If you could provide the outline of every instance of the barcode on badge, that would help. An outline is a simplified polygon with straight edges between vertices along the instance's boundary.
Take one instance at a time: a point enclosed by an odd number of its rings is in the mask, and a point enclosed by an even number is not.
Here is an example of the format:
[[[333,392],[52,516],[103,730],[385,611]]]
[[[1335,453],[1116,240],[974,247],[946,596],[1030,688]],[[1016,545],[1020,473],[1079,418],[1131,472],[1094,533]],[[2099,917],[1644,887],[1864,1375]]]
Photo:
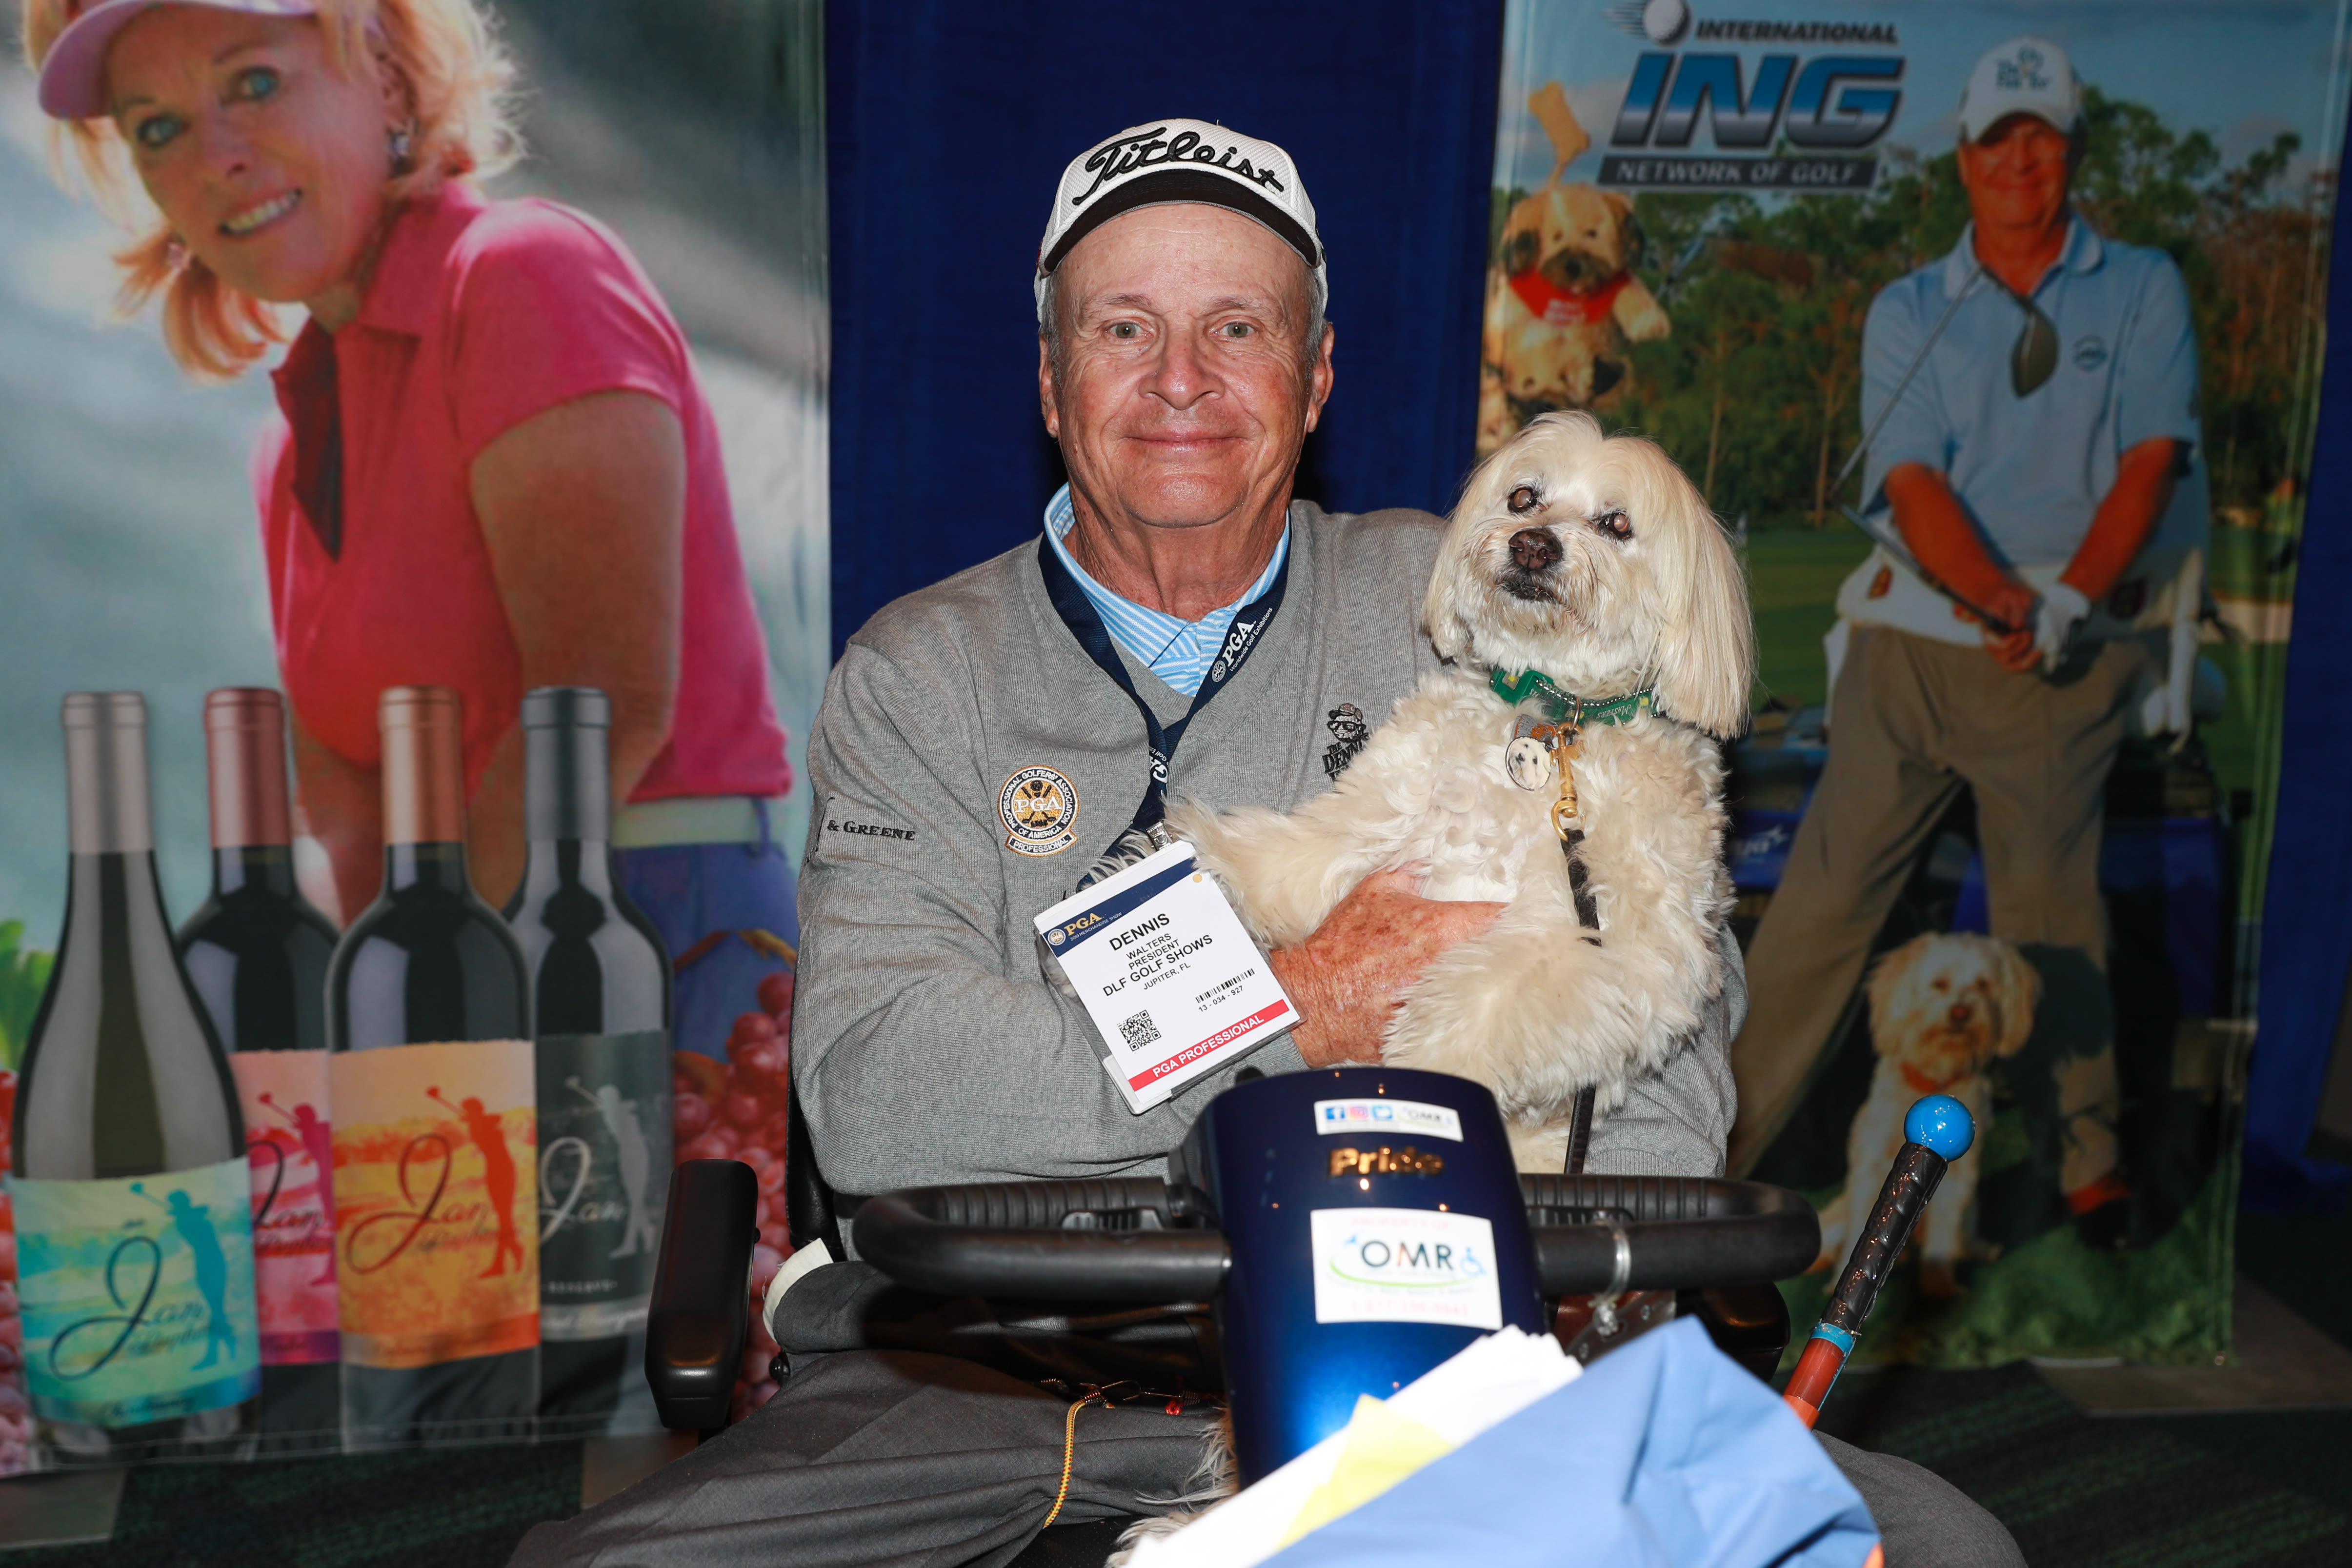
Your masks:
[[[1140,1051],[1162,1038],[1160,1032],[1156,1026],[1149,1011],[1145,1009],[1121,1021],[1119,1027],[1127,1047],[1131,1050]]]

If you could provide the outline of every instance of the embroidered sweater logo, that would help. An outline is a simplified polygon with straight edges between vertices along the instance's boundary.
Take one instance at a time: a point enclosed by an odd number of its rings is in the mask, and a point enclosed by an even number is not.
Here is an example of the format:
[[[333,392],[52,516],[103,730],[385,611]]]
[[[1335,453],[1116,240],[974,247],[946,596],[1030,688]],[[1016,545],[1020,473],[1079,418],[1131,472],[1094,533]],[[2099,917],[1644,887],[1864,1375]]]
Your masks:
[[[1001,785],[996,803],[1001,821],[1007,830],[1006,847],[1017,854],[1038,857],[1058,853],[1074,843],[1079,795],[1070,780],[1057,770],[1040,764],[1018,769]]]

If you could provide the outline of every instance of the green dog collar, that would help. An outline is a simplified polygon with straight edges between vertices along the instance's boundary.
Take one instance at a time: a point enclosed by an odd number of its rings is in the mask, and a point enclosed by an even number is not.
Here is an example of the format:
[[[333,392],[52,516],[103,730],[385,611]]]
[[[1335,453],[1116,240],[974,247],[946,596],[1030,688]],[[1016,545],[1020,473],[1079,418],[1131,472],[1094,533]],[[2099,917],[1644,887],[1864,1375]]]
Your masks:
[[[1542,672],[1530,668],[1513,680],[1498,668],[1490,672],[1490,689],[1502,700],[1514,707],[1533,698],[1540,702],[1549,721],[1578,726],[1586,723],[1620,724],[1655,709],[1655,689],[1646,688],[1630,694],[1601,701],[1588,701],[1564,690]]]

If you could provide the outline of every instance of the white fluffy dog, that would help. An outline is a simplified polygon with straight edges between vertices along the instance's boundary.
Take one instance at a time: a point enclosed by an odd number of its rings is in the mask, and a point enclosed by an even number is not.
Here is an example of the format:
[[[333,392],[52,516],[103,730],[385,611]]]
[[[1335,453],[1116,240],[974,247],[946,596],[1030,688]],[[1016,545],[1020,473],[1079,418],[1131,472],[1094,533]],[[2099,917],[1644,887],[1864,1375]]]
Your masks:
[[[1496,1094],[1523,1169],[1560,1169],[1578,1091],[1594,1087],[1601,1117],[1622,1103],[1633,1080],[1665,1060],[1721,985],[1718,936],[1732,900],[1721,858],[1723,769],[1716,742],[1746,723],[1754,641],[1740,563],[1696,489],[1654,443],[1604,436],[1589,415],[1542,415],[1475,469],[1452,518],[1426,599],[1425,629],[1450,666],[1402,702],[1331,791],[1288,817],[1254,807],[1220,816],[1188,803],[1169,822],[1228,889],[1253,934],[1272,947],[1299,943],[1368,873],[1423,866],[1429,898],[1508,903],[1487,934],[1451,949],[1423,973],[1387,1027],[1382,1061],[1474,1078]],[[1562,838],[1553,829],[1558,769],[1507,771],[1507,747],[1531,721],[1560,716],[1520,678],[1531,670],[1589,708],[1650,692],[1621,722],[1585,722],[1570,763],[1597,932],[1580,927]],[[1490,676],[1513,682],[1523,700],[1498,696]]]
[[[2012,945],[1993,938],[1964,933],[1929,933],[1887,953],[1874,970],[1867,994],[1872,1040],[1878,1059],[1869,1096],[1851,1125],[1846,1192],[1822,1211],[1822,1253],[1815,1267],[1842,1265],[1859,1208],[1867,1213],[1903,1142],[1906,1113],[1921,1096],[1944,1093],[1961,1101],[1977,1123],[1977,1140],[1948,1169],[1918,1231],[1923,1287],[1934,1294],[1951,1294],[1958,1289],[1953,1268],[1963,1254],[1968,1211],[1976,1188],[1979,1149],[1990,1128],[1990,1091],[1986,1070],[1995,1058],[2014,1055],[2030,1037],[2041,977]]]

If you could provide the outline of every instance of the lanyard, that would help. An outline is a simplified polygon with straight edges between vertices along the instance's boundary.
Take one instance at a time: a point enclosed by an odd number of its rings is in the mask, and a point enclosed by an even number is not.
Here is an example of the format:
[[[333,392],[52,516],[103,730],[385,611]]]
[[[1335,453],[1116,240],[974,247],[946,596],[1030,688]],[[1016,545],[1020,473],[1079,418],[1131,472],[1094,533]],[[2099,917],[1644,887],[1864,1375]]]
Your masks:
[[[1170,761],[1190,723],[1240,671],[1280,607],[1286,589],[1289,553],[1267,591],[1238,611],[1186,714],[1165,727],[1136,689],[1098,614],[1045,536],[1040,538],[1038,560],[1049,597],[1066,625],[1095,663],[1112,678],[1135,705],[1145,724],[1150,752],[1149,787],[1127,832],[1149,834],[1165,816]]]

